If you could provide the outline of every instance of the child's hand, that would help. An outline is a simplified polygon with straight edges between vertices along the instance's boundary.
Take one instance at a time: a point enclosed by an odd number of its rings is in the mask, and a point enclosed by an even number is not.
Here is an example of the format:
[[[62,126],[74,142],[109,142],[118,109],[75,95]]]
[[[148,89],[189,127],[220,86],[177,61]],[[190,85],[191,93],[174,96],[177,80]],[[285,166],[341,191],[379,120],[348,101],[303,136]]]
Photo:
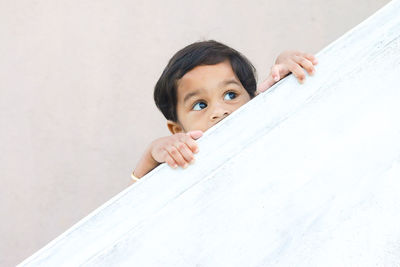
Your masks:
[[[163,137],[156,140],[152,142],[151,146],[150,151],[152,157],[156,162],[161,163],[166,162],[170,167],[176,168],[179,166],[185,169],[189,164],[194,162],[194,153],[198,153],[198,147],[195,140],[201,137],[203,133],[202,131],[192,131],[187,133],[178,133],[171,136]]]
[[[178,133],[171,136],[164,137],[154,140],[142,156],[135,169],[132,175],[137,178],[141,178],[142,177],[156,167],[161,163],[166,162],[170,166],[174,168],[180,166],[184,168],[194,161],[194,156],[193,154],[198,152],[198,147],[195,141],[202,136],[203,132],[201,131],[191,131],[187,133]]]
[[[315,72],[314,65],[318,64],[317,59],[313,55],[305,53],[298,51],[285,51],[278,56],[275,62],[275,65],[272,66],[270,74],[264,82],[260,84],[257,91],[259,92],[263,92],[265,91],[277,82],[292,72],[301,84],[305,79],[305,74],[304,69],[312,76]]]

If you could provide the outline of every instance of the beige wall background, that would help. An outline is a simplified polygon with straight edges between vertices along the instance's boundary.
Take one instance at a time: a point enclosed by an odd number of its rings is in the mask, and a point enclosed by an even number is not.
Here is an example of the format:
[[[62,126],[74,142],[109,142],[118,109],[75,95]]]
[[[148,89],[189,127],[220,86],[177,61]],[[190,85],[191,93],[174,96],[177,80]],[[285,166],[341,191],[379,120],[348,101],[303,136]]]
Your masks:
[[[254,0],[244,1],[139,1],[112,0],[91,1],[61,0],[21,1],[0,0],[0,246],[0,266],[13,266],[32,254],[130,184],[130,174],[145,147],[155,138],[168,134],[164,119],[153,103],[153,87],[167,62],[174,52],[191,42],[207,39],[215,39],[231,46],[245,54],[257,68],[260,80],[265,78],[274,59],[282,50],[292,48],[316,53],[383,6],[388,0],[323,1],[311,0],[287,1]]]

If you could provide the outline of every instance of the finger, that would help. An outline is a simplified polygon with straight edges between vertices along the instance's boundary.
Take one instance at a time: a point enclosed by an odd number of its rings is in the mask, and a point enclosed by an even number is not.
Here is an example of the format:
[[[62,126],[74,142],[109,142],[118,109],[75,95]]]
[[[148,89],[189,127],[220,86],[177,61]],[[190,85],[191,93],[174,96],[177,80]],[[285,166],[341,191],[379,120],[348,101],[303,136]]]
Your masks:
[[[303,57],[296,56],[295,59],[296,62],[302,67],[311,75],[313,75],[315,73],[315,69],[313,64],[310,60]]]
[[[181,143],[185,145],[188,149],[191,154],[196,153],[199,151],[198,146],[196,142],[192,137],[192,134],[195,138],[199,138],[203,133],[202,131],[198,130],[194,131],[190,131],[185,134],[180,134],[176,144],[175,142],[175,148],[176,146],[179,150],[179,143]],[[187,161],[190,162],[190,161],[191,160]]]
[[[271,67],[271,71],[269,75],[265,81],[260,84],[257,90],[260,92],[264,92],[265,91],[271,87],[284,76],[282,76],[280,74],[282,67],[280,64],[276,64]]]
[[[281,77],[280,73],[282,70],[282,66],[280,64],[276,64],[272,66],[270,76],[271,74],[271,76],[275,82],[279,81]]]
[[[200,130],[196,130],[194,131],[190,131],[186,134],[188,135],[192,138],[196,140],[200,138],[203,134],[204,133]]]
[[[197,153],[199,150],[197,143],[189,136],[186,136],[188,137],[183,140],[182,140],[187,146],[191,151],[193,153]]]
[[[166,149],[167,150],[169,154],[177,164],[177,165],[182,167],[185,168],[188,164],[184,159],[178,150],[175,146],[171,146]]]
[[[193,163],[194,161],[194,157],[193,153],[185,143],[179,142],[181,143],[179,143],[175,145],[182,156],[187,163]]]
[[[314,55],[306,53],[303,53],[302,55],[309,60],[315,65],[319,64],[318,63],[318,60],[317,59]]]
[[[282,64],[278,64],[274,66],[277,66],[275,67],[279,74],[279,79],[281,79],[285,77],[289,74],[290,74],[291,70],[290,69],[290,64],[286,63]]]
[[[304,70],[300,67],[300,65],[295,62],[292,62],[292,64],[290,64],[290,70],[300,83],[303,83],[305,79],[305,74]]]
[[[177,168],[178,166],[177,164],[169,154],[167,151],[165,158],[165,161],[169,166],[173,168]]]
[[[263,92],[265,91],[274,85],[277,82],[274,79],[271,74],[270,74],[265,81],[264,81],[258,86],[257,91],[259,92]]]

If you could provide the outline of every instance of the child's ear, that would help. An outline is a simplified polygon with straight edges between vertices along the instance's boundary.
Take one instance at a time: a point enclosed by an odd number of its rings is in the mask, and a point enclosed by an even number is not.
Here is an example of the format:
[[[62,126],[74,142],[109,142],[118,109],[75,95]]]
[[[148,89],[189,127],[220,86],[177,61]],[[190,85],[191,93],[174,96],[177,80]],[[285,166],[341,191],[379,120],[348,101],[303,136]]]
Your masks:
[[[172,134],[179,133],[180,133],[184,132],[182,127],[179,123],[172,121],[168,120],[167,122],[167,126],[169,130]]]

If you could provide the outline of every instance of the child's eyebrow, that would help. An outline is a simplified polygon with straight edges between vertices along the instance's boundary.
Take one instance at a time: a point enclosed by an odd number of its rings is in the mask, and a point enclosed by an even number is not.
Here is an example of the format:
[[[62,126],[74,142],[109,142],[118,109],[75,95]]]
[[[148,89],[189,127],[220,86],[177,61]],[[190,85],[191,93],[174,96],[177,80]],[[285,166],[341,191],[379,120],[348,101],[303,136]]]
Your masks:
[[[235,84],[239,86],[241,86],[241,84],[237,81],[234,79],[229,79],[224,81],[223,82],[222,80],[221,85],[224,86],[231,84]]]
[[[199,94],[200,92],[200,90],[196,90],[192,92],[187,94],[184,98],[183,103],[184,103],[192,97]]]

